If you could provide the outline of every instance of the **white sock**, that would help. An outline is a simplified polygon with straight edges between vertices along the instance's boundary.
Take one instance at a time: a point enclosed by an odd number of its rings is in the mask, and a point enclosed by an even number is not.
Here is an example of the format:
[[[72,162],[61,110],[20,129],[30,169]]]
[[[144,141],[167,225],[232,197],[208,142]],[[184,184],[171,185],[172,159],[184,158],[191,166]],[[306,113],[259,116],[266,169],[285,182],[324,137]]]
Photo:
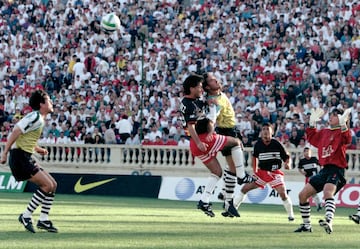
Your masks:
[[[211,174],[208,179],[208,181],[205,187],[204,191],[201,196],[201,201],[205,202],[203,203],[208,203],[210,202],[210,198],[212,195],[217,183],[218,182],[220,178],[216,175],[215,174]]]
[[[321,203],[321,201],[318,195],[316,193],[313,197],[314,201],[318,207]]]
[[[288,216],[289,217],[294,217],[293,206],[292,207],[292,202],[289,196],[288,197],[287,199],[283,201],[283,205],[284,205],[286,212],[287,210]]]
[[[41,221],[45,221],[49,220],[48,215],[49,214],[41,213],[40,212],[39,220]]]
[[[32,213],[28,210],[26,209],[23,213],[23,217],[26,218],[31,218],[32,217]]]
[[[244,161],[244,156],[242,148],[240,146],[236,146],[231,149],[231,155],[234,162],[235,167],[236,169],[236,173],[237,177],[242,178],[246,177],[245,176]]]
[[[238,195],[235,196],[233,202],[235,207],[238,209],[241,204],[245,199],[247,195],[248,194],[244,194],[241,190]]]

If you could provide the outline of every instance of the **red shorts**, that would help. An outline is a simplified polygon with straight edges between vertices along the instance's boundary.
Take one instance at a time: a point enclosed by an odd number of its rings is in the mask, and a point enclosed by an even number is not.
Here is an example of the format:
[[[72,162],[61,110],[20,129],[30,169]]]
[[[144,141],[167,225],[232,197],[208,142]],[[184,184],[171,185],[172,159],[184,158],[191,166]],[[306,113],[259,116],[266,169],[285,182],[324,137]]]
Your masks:
[[[217,156],[217,152],[222,150],[227,142],[227,138],[228,137],[214,133],[208,138],[208,134],[201,134],[199,135],[200,141],[208,145],[207,150],[204,152],[200,150],[199,149],[193,140],[192,138],[190,141],[190,149],[193,156],[197,157],[205,164],[210,161]]]
[[[269,171],[258,169],[257,173],[255,175],[257,176],[257,180],[255,182],[259,187],[264,188],[266,184],[268,184],[273,188],[279,187],[280,186],[285,185],[284,180],[284,174],[281,170]]]

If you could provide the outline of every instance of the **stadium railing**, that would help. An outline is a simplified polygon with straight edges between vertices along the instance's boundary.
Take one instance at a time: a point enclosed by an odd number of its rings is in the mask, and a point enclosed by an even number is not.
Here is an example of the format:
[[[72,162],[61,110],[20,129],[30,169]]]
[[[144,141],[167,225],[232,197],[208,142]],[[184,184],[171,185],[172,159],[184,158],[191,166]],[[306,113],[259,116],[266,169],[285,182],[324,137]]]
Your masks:
[[[141,146],[115,145],[111,144],[107,145],[73,144],[60,145],[52,144],[41,144],[42,147],[47,148],[49,154],[43,157],[35,152],[34,157],[42,165],[51,172],[87,173],[116,174],[146,174],[153,175],[182,176],[186,175],[193,176],[204,176],[208,171],[198,159],[192,157],[188,147],[170,146]],[[347,174],[354,177],[359,176],[360,168],[360,150],[347,150],[348,166]],[[292,167],[286,174],[298,178],[300,174],[297,169],[298,163],[303,153],[301,149],[291,149]],[[252,148],[244,148],[245,162],[245,167],[247,171],[252,172]],[[220,152],[217,157],[221,164],[225,166],[226,162]],[[4,171],[8,171],[8,167],[2,165],[0,169]],[[4,146],[3,142],[0,147],[2,152]]]

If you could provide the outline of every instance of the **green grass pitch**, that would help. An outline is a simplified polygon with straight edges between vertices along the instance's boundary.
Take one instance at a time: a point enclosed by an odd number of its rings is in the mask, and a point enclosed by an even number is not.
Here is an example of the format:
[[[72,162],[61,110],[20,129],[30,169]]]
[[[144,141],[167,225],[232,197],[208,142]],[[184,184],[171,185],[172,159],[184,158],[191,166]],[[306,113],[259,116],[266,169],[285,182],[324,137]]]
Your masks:
[[[0,195],[0,248],[23,249],[27,248],[42,249],[68,248],[79,249],[127,248],[136,249],[177,249],[199,248],[203,249],[262,248],[347,248],[359,248],[359,237],[360,227],[348,219],[348,215],[354,213],[356,209],[337,208],[334,224],[334,232],[329,235],[317,224],[318,219],[323,218],[323,212],[312,211],[313,233],[292,233],[301,223],[298,207],[294,207],[296,218],[294,222],[288,222],[286,213],[283,206],[246,204],[242,205],[240,210],[241,218],[225,218],[221,216],[221,203],[215,203],[213,207],[217,217],[209,218],[196,208],[196,202],[175,201],[139,198],[108,197],[76,195],[57,195],[50,216],[59,231],[58,235],[38,230],[36,234],[27,233],[17,220],[18,216],[25,208],[31,197],[31,193],[1,193]],[[39,210],[35,210],[34,219],[35,225],[39,215]]]

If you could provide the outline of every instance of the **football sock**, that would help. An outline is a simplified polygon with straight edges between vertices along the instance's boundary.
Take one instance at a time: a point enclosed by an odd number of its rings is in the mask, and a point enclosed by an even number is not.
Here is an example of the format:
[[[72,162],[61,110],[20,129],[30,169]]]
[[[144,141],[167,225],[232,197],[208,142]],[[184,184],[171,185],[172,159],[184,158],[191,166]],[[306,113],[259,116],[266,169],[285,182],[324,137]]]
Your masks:
[[[247,195],[248,194],[244,194],[242,191],[239,191],[239,194],[234,197],[234,205],[236,208],[240,208],[239,207],[241,204],[245,199]]]
[[[223,184],[221,192],[224,194],[224,197],[226,193],[226,189],[225,178],[226,180],[228,170],[224,170],[223,173],[222,180],[223,180],[222,184]]]
[[[336,208],[335,202],[334,198],[329,198],[325,200],[325,216],[327,221],[330,222],[333,220]]]
[[[206,185],[203,193],[201,197],[201,200],[205,203],[209,203],[210,201],[210,197],[211,197],[214,190],[219,179],[220,179],[219,176],[215,175],[216,174],[211,174],[208,179],[207,185]]]
[[[244,161],[244,156],[242,148],[240,146],[236,146],[231,149],[231,155],[234,162],[235,167],[236,169],[236,173],[237,177],[242,178],[246,177],[245,176]]]
[[[54,200],[55,195],[52,193],[50,194],[46,194],[46,196],[43,202],[42,201],[42,206],[40,216],[39,220],[40,219],[42,221],[48,220],[49,211],[50,211],[52,204]]]
[[[304,203],[300,203],[299,206],[299,210],[304,224],[306,225],[310,225],[311,221],[310,214],[311,216],[311,212],[310,203],[308,202]]]
[[[318,195],[316,193],[313,197],[315,203],[318,207],[321,203],[321,201]]]
[[[32,214],[36,209],[39,205],[41,205],[45,198],[47,194],[40,189],[39,189],[35,191],[26,209],[23,214],[23,217],[28,218],[29,218],[33,215]]]
[[[225,187],[225,198],[226,200],[230,200],[233,199],[235,186],[236,186],[236,175],[229,171],[224,170],[226,171],[224,179]]]
[[[291,198],[288,196],[289,197],[285,200],[283,200],[283,205],[288,215],[288,217],[294,217],[293,207]]]

